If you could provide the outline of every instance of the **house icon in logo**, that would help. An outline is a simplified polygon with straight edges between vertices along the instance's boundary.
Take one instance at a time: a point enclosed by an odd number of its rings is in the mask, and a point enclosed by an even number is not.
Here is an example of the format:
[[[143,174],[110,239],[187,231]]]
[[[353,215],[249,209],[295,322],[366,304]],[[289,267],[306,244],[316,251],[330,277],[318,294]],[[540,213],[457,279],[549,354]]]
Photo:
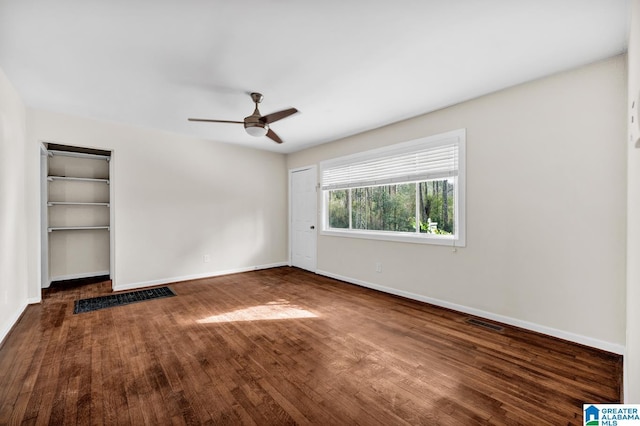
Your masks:
[[[599,409],[593,405],[591,405],[584,410],[584,425],[591,426],[598,426],[599,424]]]

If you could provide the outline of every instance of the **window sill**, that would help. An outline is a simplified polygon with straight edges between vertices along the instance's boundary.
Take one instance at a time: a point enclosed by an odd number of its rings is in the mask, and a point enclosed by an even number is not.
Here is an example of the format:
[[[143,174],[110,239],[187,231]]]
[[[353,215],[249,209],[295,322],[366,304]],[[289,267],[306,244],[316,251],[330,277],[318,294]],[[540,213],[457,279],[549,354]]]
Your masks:
[[[351,238],[368,239],[421,244],[438,245],[453,247],[465,247],[465,242],[455,238],[430,234],[421,234],[417,235],[409,234],[404,235],[387,232],[365,231],[343,231],[333,229],[320,231],[320,235]]]

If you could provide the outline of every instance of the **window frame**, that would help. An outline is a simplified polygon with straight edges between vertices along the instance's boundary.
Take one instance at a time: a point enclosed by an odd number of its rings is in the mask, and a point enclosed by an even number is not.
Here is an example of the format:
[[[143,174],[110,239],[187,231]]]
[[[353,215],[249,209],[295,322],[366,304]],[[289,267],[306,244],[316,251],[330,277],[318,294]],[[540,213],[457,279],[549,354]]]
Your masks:
[[[466,246],[466,216],[465,212],[466,184],[466,129],[460,129],[417,139],[363,152],[327,160],[320,163],[322,214],[320,234],[326,236],[330,236],[403,242],[461,247]],[[349,219],[350,229],[329,228],[329,195],[330,189],[323,189],[324,171],[336,166],[387,156],[395,152],[410,150],[420,151],[440,146],[448,143],[457,145],[457,171],[454,195],[454,223],[455,231],[453,235],[445,235],[422,233],[417,229],[415,233],[388,231],[352,229],[351,190],[357,187],[368,187],[377,185],[353,186],[349,188]],[[435,179],[412,181],[416,183]],[[399,184],[412,182],[395,182]],[[416,204],[416,213],[418,208]]]

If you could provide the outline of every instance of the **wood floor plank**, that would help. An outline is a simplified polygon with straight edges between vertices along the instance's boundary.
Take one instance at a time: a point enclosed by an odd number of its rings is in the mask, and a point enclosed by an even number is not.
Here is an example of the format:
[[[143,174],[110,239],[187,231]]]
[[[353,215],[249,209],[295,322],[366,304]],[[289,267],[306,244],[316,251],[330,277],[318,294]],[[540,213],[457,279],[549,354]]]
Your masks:
[[[293,268],[285,267],[171,284],[178,296],[74,315],[74,300],[111,294],[110,281],[45,290],[41,305],[29,306],[0,349],[0,424],[187,425],[210,424],[281,425],[285,424],[450,425],[515,425],[539,423],[581,425],[582,402],[620,402],[622,360],[620,356],[508,326],[498,332],[467,323],[467,315],[340,282]]]

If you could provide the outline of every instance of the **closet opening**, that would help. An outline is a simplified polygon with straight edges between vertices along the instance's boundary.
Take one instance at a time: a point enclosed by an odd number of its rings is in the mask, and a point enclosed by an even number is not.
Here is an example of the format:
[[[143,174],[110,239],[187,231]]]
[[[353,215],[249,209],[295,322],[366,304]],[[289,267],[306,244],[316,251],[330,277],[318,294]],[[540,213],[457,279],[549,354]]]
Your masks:
[[[113,269],[112,265],[113,217],[112,201],[113,197],[112,178],[112,151],[47,142],[43,142],[41,153],[42,253],[42,288],[48,288],[53,284],[62,286],[89,280],[113,279]]]

